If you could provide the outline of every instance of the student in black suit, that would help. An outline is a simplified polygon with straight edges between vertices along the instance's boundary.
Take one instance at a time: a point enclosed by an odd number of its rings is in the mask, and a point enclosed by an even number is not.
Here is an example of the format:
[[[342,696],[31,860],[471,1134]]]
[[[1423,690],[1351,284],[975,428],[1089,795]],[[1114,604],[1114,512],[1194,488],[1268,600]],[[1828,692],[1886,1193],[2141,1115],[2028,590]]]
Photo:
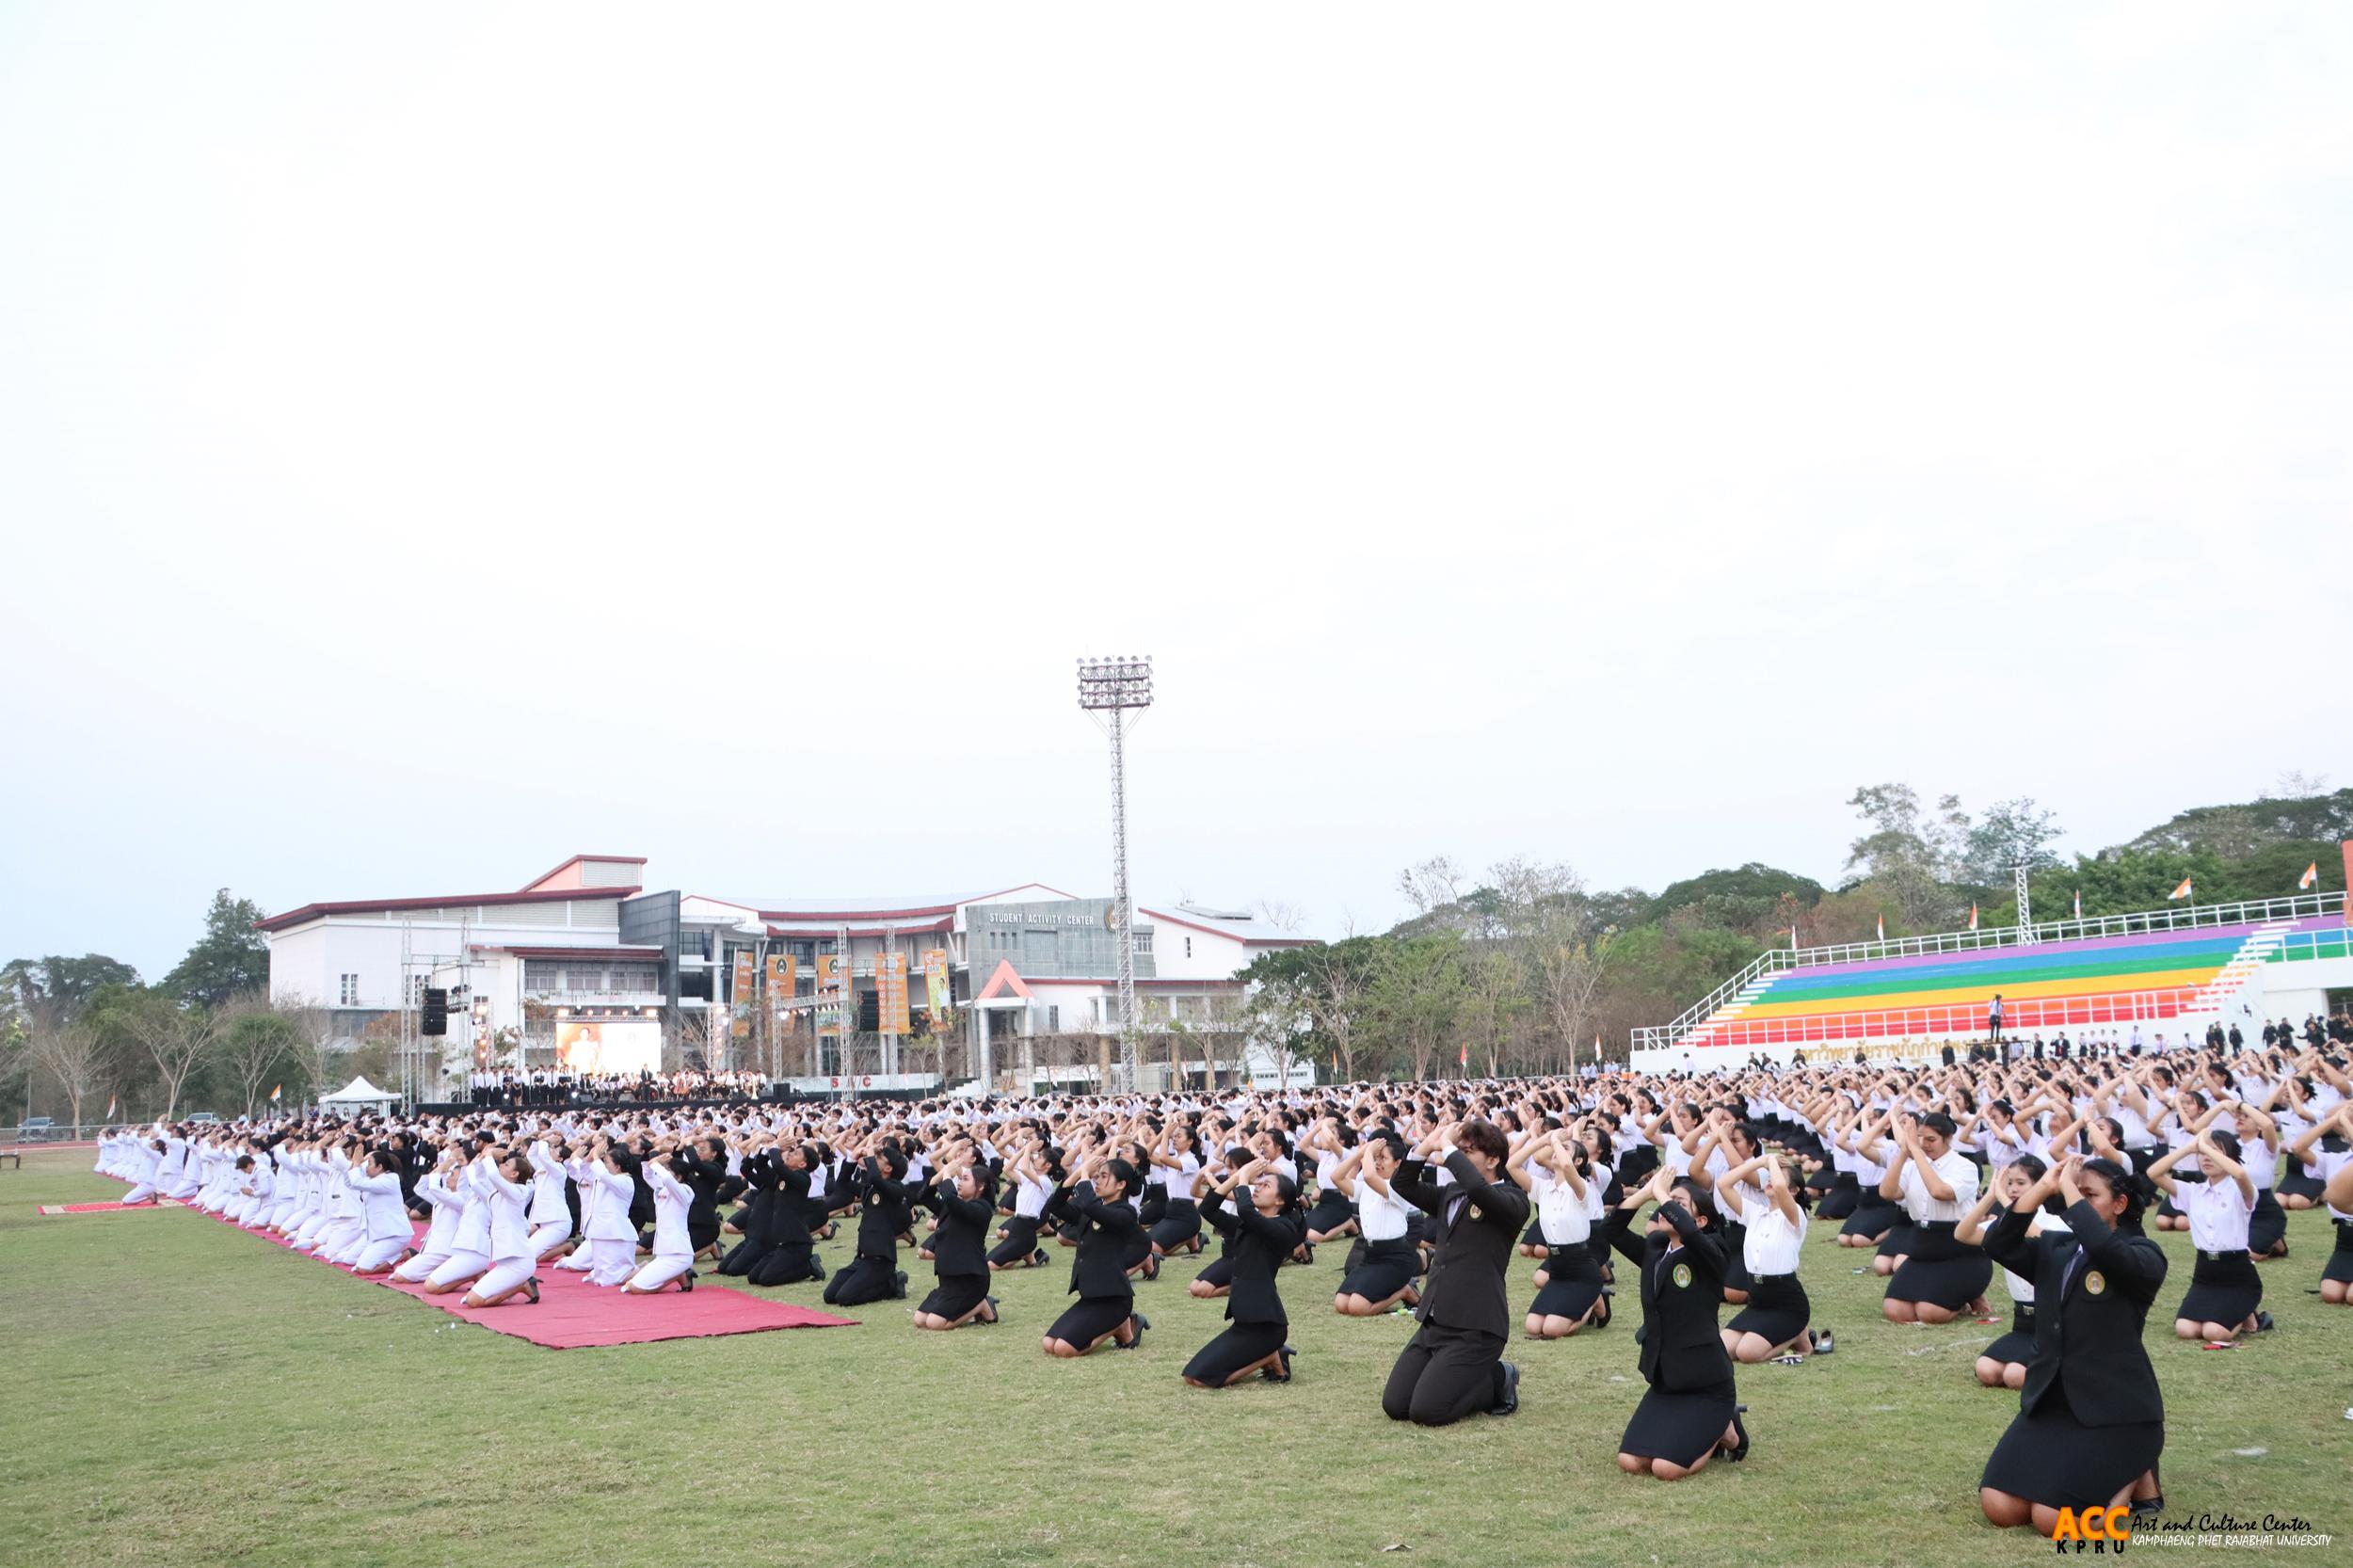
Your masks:
[[[1509,1180],[1498,1180],[1510,1152],[1506,1134],[1484,1119],[1442,1127],[1435,1139],[1451,1185],[1436,1183],[1423,1160],[1409,1160],[1399,1172],[1392,1188],[1432,1218],[1437,1250],[1421,1292],[1418,1331],[1399,1356],[1383,1394],[1383,1409],[1390,1418],[1430,1426],[1448,1425],[1479,1411],[1506,1416],[1517,1410],[1519,1369],[1500,1357],[1510,1332],[1505,1272],[1530,1208],[1528,1195]]]
[[[1983,1238],[1984,1252],[2007,1269],[2036,1281],[2035,1347],[2022,1392],[2021,1409],[1987,1463],[1980,1482],[1980,1505],[1989,1523],[2007,1528],[2027,1525],[2051,1535],[2060,1509],[2132,1505],[2137,1512],[2162,1511],[2155,1468],[2165,1440],[2162,1395],[2141,1339],[2145,1319],[2167,1273],[2167,1256],[2140,1229],[2149,1189],[2146,1179],[2112,1160],[2071,1156],[2021,1193]],[[2055,1190],[2066,1200],[2066,1231],[2028,1237],[2029,1221]]]
[[[1270,1161],[1260,1157],[1213,1185],[1199,1215],[1209,1226],[1235,1240],[1233,1278],[1225,1316],[1231,1326],[1193,1355],[1181,1374],[1186,1384],[1202,1388],[1224,1388],[1257,1374],[1274,1382],[1289,1382],[1291,1349],[1286,1342],[1289,1320],[1277,1288],[1276,1272],[1305,1235],[1306,1221],[1300,1211],[1297,1182],[1269,1168]],[[1237,1188],[1248,1192],[1247,1207],[1228,1208]]]
[[[1617,1462],[1628,1472],[1673,1481],[1700,1471],[1719,1452],[1736,1463],[1746,1458],[1750,1442],[1739,1418],[1732,1359],[1726,1352],[1718,1320],[1725,1264],[1724,1247],[1712,1231],[1713,1208],[1698,1183],[1662,1167],[1647,1187],[1627,1193],[1611,1218],[1611,1244],[1639,1268],[1643,1320],[1639,1368],[1649,1387],[1622,1438]],[[1639,1244],[1626,1233],[1632,1213],[1653,1198],[1659,1202]]]
[[[1055,1200],[1080,1229],[1069,1289],[1080,1299],[1057,1319],[1043,1339],[1047,1354],[1076,1359],[1112,1341],[1124,1351],[1139,1348],[1149,1320],[1135,1313],[1126,1255],[1144,1230],[1130,1198],[1142,1185],[1142,1174],[1132,1162],[1100,1150],[1072,1172],[1067,1185]]]
[[[998,1321],[996,1299],[988,1294],[987,1232],[994,1205],[996,1176],[982,1160],[975,1144],[963,1141],[945,1156],[937,1178],[919,1200],[940,1217],[929,1242],[938,1284],[915,1311],[915,1327],[927,1330],[950,1330],[970,1323],[992,1324]]]
[[[828,1280],[823,1298],[827,1304],[856,1305],[886,1299],[904,1299],[907,1275],[894,1267],[899,1237],[911,1226],[910,1193],[904,1181],[909,1162],[897,1144],[882,1139],[856,1167],[856,1181],[861,1210],[853,1263]]]

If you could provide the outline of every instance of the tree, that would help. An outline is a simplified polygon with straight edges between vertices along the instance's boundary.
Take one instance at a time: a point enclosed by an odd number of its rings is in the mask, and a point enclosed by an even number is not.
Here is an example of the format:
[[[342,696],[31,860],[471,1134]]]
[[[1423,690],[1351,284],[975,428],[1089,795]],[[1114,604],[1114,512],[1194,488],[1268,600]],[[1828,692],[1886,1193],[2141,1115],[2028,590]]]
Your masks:
[[[96,1028],[78,1020],[37,1018],[26,1031],[25,1043],[30,1061],[56,1080],[67,1098],[72,1121],[77,1130],[81,1125],[84,1100],[99,1089],[104,1054],[102,1037]]]
[[[1278,1084],[1288,1085],[1292,1064],[1299,1058],[1303,1035],[1308,1031],[1313,1011],[1312,1000],[1301,976],[1277,976],[1246,986],[1241,1007],[1241,1022],[1246,1045],[1254,1046],[1275,1063]]]
[[[1636,918],[1606,922],[1627,927],[1643,920],[1659,920],[1679,909],[1699,905],[1713,924],[1753,932],[1757,926],[1778,922],[1785,933],[1789,922],[1778,918],[1785,900],[1802,909],[1810,909],[1823,898],[1826,889],[1817,881],[1754,861],[1730,870],[1713,870],[1671,885],[1654,901],[1647,901]]]
[[[1399,892],[1413,905],[1417,916],[1427,916],[1458,903],[1462,896],[1463,872],[1449,856],[1437,856],[1400,872],[1397,885]]]
[[[1300,930],[1305,922],[1305,911],[1294,904],[1262,897],[1255,904],[1255,911],[1258,919],[1279,930],[1293,932]]]
[[[344,1041],[332,1010],[292,992],[280,1003],[277,1011],[287,1026],[290,1054],[306,1089],[306,1096],[312,1099],[341,1086],[337,1071],[338,1060],[344,1052]]]
[[[1391,1048],[1410,1062],[1412,1079],[1428,1080],[1445,1046],[1451,1043],[1464,1000],[1464,939],[1449,931],[1401,940],[1393,947],[1391,961],[1383,966],[1370,999],[1381,1030]]]
[[[254,928],[264,912],[250,900],[232,899],[227,888],[217,889],[204,919],[204,935],[160,984],[160,989],[184,1001],[216,1009],[243,992],[266,990],[268,981],[267,940]]]
[[[1861,788],[1847,802],[1873,829],[1851,842],[1847,867],[1880,884],[1913,926],[1926,928],[1950,914],[1956,904],[1944,886],[1959,874],[1971,824],[1956,795],[1940,796],[1932,815],[1923,811],[1916,792],[1907,784],[1890,783]]]
[[[300,1040],[294,1023],[255,992],[232,1000],[224,1009],[221,1058],[242,1091],[243,1114],[251,1117],[264,1097],[264,1086],[283,1076],[283,1067],[296,1060]]]
[[[2060,857],[2048,847],[2064,834],[2052,811],[2039,808],[2031,796],[1994,803],[1966,835],[1961,880],[1974,887],[1993,888],[2012,880],[2015,867],[2023,861],[2032,873],[2060,865]]]
[[[181,1094],[190,1077],[216,1058],[222,1044],[222,1018],[216,1011],[200,1007],[178,1005],[150,991],[145,1004],[129,1010],[125,1021],[153,1064],[165,1096],[164,1119],[169,1120],[177,1114]]]
[[[136,968],[102,954],[87,953],[77,958],[58,955],[14,960],[0,968],[0,995],[10,1007],[27,1016],[45,1012],[60,1017],[78,1016],[99,991],[109,986],[136,986],[139,983]]]

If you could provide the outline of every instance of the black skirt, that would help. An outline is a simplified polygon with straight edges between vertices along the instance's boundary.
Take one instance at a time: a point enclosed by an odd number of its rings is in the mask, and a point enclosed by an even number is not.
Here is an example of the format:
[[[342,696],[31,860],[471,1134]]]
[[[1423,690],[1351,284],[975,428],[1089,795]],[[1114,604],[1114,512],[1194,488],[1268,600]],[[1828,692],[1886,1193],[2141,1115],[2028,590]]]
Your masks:
[[[1892,1231],[1903,1222],[1904,1214],[1898,1205],[1879,1195],[1876,1187],[1865,1190],[1859,1185],[1856,1205],[1839,1233],[1844,1236],[1867,1237]]]
[[[2266,1255],[2285,1238],[2285,1214],[2271,1188],[2258,1189],[2255,1204],[2249,1218],[2249,1251],[2253,1254]]]
[[[1167,1202],[1164,1216],[1150,1229],[1149,1243],[1165,1254],[1177,1250],[1201,1233],[1202,1224],[1196,1204],[1191,1198],[1171,1198]]]
[[[2054,1392],[2038,1411],[2017,1416],[1996,1446],[1982,1474],[1980,1485],[2052,1508],[2106,1507],[2156,1464],[2164,1445],[2164,1422],[2093,1428],[2083,1427],[2064,1402],[2063,1393]]]
[[[1060,1340],[1084,1351],[1104,1336],[1112,1333],[1132,1315],[1132,1297],[1081,1298],[1063,1313],[1047,1332],[1047,1337]]]
[[[2335,1220],[2334,1224],[2336,1232],[2334,1247],[2324,1267],[2322,1279],[2353,1285],[2353,1222]]]
[[[980,1304],[986,1295],[989,1280],[987,1275],[940,1275],[935,1289],[923,1300],[919,1308],[920,1313],[953,1320],[961,1318]]]
[[[1933,1304],[1950,1310],[1959,1310],[1983,1295],[1991,1281],[1993,1263],[1978,1249],[1957,1241],[1952,1222],[1941,1222],[1905,1227],[1910,1255],[1891,1277],[1885,1295],[1888,1300]]]
[[[1235,1269],[1234,1261],[1230,1256],[1223,1256],[1211,1261],[1195,1278],[1196,1282],[1205,1283],[1214,1288],[1226,1288],[1232,1285]]]
[[[2175,1315],[2177,1320],[2235,1327],[2255,1311],[2263,1296],[2263,1283],[2255,1266],[2245,1251],[2228,1252],[2217,1256],[2201,1251],[2197,1254],[2191,1285]]]
[[[1860,1201],[1861,1193],[1859,1184],[1851,1172],[1835,1172],[1815,1211],[1816,1219],[1845,1221],[1852,1216]]]
[[[1745,1225],[1737,1223],[1724,1223],[1721,1228],[1721,1242],[1726,1257],[1726,1265],[1723,1279],[1723,1289],[1747,1292],[1751,1284],[1751,1276],[1745,1262],[1745,1241],[1747,1233]]]
[[[1223,1387],[1235,1372],[1281,1350],[1288,1335],[1288,1323],[1234,1323],[1191,1357],[1181,1375],[1213,1388]]]
[[[1694,1391],[1670,1392],[1655,1387],[1646,1392],[1622,1437],[1619,1451],[1648,1459],[1660,1459],[1688,1467],[1716,1448],[1734,1420],[1737,1404],[1736,1386],[1730,1380]]]
[[[1322,1190],[1315,1206],[1306,1216],[1306,1229],[1328,1237],[1355,1215],[1355,1206],[1341,1190],[1335,1187]]]
[[[2013,1313],[2010,1330],[1995,1339],[1980,1352],[1980,1356],[2004,1364],[2025,1365],[2030,1362],[2035,1352],[2035,1304],[2025,1302],[2013,1303]]]
[[[1008,1222],[1005,1227],[1006,1239],[988,1253],[986,1259],[990,1264],[1014,1265],[1026,1261],[1036,1249],[1040,1222],[1036,1217],[1016,1215]]]
[[[1419,1272],[1419,1253],[1411,1243],[1401,1238],[1367,1243],[1362,1259],[1347,1272],[1337,1293],[1357,1295],[1371,1303],[1385,1301],[1409,1286]]]
[[[1752,1278],[1747,1304],[1724,1327],[1737,1334],[1755,1333],[1775,1347],[1802,1339],[1811,1321],[1810,1299],[1795,1274],[1764,1279]]]
[[[1546,1283],[1540,1288],[1529,1309],[1529,1316],[1556,1316],[1573,1320],[1583,1318],[1599,1299],[1603,1284],[1599,1269],[1585,1244],[1578,1242],[1554,1246],[1545,1264]]]
[[[1896,1219],[1891,1223],[1877,1248],[1875,1256],[1889,1257],[1903,1256],[1913,1251],[1916,1247],[1915,1227],[1903,1217],[1901,1208],[1896,1208]],[[1859,1233],[1866,1236],[1871,1232],[1866,1228]],[[1863,1218],[1859,1210],[1857,1218]]]
[[[2296,1195],[2315,1203],[2320,1200],[2326,1185],[2320,1178],[2303,1175],[2300,1162],[2291,1160],[2288,1163],[2288,1168],[2275,1185],[2278,1195]]]

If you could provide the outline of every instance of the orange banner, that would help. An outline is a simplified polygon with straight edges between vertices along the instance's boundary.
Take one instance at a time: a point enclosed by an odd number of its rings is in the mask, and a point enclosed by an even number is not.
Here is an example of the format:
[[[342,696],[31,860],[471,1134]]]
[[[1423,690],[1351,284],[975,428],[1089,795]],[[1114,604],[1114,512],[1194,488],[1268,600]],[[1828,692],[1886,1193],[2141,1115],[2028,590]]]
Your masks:
[[[2345,907],[2345,921],[2349,926],[2353,926],[2353,840],[2346,840],[2343,845],[2346,894]]]
[[[796,993],[798,977],[796,957],[789,954],[771,954],[767,961],[767,979],[769,999],[772,1011],[791,1016],[787,1010]]]
[[[732,1034],[739,1039],[750,1034],[751,1009],[757,999],[758,968],[754,954],[747,950],[738,952],[734,962],[733,985],[730,1000],[732,1017]]]
[[[888,952],[878,955],[875,966],[879,1032],[904,1035],[912,1032],[907,981],[907,961],[904,952]]]

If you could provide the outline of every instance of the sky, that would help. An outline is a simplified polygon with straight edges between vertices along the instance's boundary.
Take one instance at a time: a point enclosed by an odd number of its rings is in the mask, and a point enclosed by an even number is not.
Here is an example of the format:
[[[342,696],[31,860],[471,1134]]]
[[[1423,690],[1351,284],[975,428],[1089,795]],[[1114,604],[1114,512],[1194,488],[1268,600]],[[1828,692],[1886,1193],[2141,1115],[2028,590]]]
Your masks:
[[[2338,621],[2353,558],[2353,11],[2333,5],[1644,8],[1344,6],[360,7],[16,4],[0,9],[0,651],[13,718],[0,778],[0,955],[104,951],[161,975],[220,886],[262,904],[510,889],[573,852],[648,856],[652,885],[753,899],[1110,884],[1107,745],[1074,700],[1080,655],[1151,653],[1158,691],[1128,748],[1132,875],[1140,899],[1295,905],[1317,936],[1387,925],[1400,867],[1441,853],[1474,870],[1518,853],[1644,888],[1752,858],[1834,880],[1864,783],[2043,802],[2086,851],[2297,770],[2352,783]]]

